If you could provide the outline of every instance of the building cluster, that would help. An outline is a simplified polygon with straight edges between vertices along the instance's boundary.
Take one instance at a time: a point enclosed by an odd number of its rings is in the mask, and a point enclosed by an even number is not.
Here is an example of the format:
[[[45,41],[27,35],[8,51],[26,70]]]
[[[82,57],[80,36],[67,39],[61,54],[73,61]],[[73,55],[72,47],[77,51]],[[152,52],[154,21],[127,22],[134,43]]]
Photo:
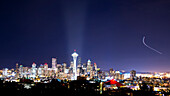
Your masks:
[[[123,91],[125,88],[132,90],[136,90],[133,92],[131,91],[127,92],[129,95],[129,92],[136,94],[135,92],[138,90],[149,92],[153,94],[170,94],[170,73],[166,72],[162,73],[158,72],[137,72],[133,70],[129,72],[114,70],[111,68],[107,71],[103,71],[99,69],[96,63],[92,63],[90,59],[85,63],[83,63],[82,64],[80,56],[77,61],[78,54],[77,55],[76,51],[72,54],[73,60],[67,65],[66,63],[58,64],[57,59],[58,58],[52,58],[51,68],[48,63],[38,65],[34,62],[31,67],[26,67],[17,63],[15,69],[11,69],[5,68],[2,70],[0,70],[0,79],[6,82],[7,81],[8,83],[12,81],[19,82],[24,84],[25,85],[18,88],[22,88],[30,89],[32,85],[26,86],[28,85],[22,82],[40,82],[35,84],[42,84],[42,85],[46,83],[52,84],[62,80],[63,82],[61,83],[65,83],[69,89],[78,90],[82,89],[83,91],[82,92],[90,86],[92,85],[97,87],[90,87],[96,91],[93,91],[102,94],[105,92],[110,93],[108,94],[123,92],[119,91],[122,87]],[[53,80],[58,80],[54,82]],[[114,91],[118,90],[118,92]],[[79,80],[84,80],[82,81]],[[21,85],[16,85],[19,86]],[[50,88],[51,84],[49,87]],[[154,95],[149,95],[152,96]]]
[[[75,52],[72,54],[73,58],[73,62],[72,60],[69,67],[66,63],[60,64],[57,63],[57,58],[52,58],[52,66],[50,69],[49,66],[47,63],[39,65],[38,67],[36,63],[34,63],[33,62],[32,67],[24,67],[23,65],[19,65],[17,62],[15,70],[14,69],[10,70],[9,70],[6,68],[2,69],[0,73],[1,73],[1,77],[11,77],[22,78],[26,78],[30,79],[31,78],[33,79],[38,78],[49,77],[59,79],[77,80],[77,77],[86,77],[88,79],[97,78],[98,76],[98,72],[99,68],[97,68],[97,64],[95,63],[92,64],[91,60],[90,59],[85,63],[82,64],[81,62],[81,58],[78,58],[78,62],[76,62],[78,54]]]
[[[45,63],[46,64],[40,64],[39,66],[35,63],[32,64],[32,67],[26,67],[17,63],[15,69],[9,69],[5,68],[2,70],[0,70],[0,78],[16,78],[14,79],[23,78],[29,79],[44,78],[48,78],[46,77],[53,78],[63,80],[67,79],[68,80],[77,80],[77,77],[84,77],[87,79],[85,80],[96,79],[106,81],[110,79],[120,80],[124,80],[128,79],[133,80],[137,78],[145,77],[152,78],[161,78],[165,77],[170,78],[170,73],[147,73],[149,72],[144,73],[140,73],[133,70],[129,72],[121,71],[116,71],[112,69],[111,67],[109,71],[101,71],[98,67],[96,63],[92,63],[90,59],[85,63],[83,63],[81,62],[81,58],[79,57],[77,61],[78,54],[75,51],[72,55],[73,59],[68,66],[66,63],[58,64],[57,59],[58,58],[52,58],[52,61],[51,66],[53,67],[49,67],[49,64]]]
[[[32,67],[23,67],[23,65],[16,64],[16,70],[9,70],[6,68],[3,69],[2,76],[3,77],[15,76],[17,78],[35,78],[48,77],[64,79],[74,79],[73,76],[74,78],[74,74],[73,72],[74,66],[73,62],[71,62],[69,67],[68,68],[66,63],[61,64],[57,64],[56,59],[57,58],[52,58],[52,68],[49,68],[47,63],[43,64],[45,65],[41,64],[38,68],[37,66],[38,65],[34,63],[33,62]],[[79,63],[77,67],[77,76],[85,77],[90,78],[96,78],[97,76],[97,67],[96,63],[93,64],[92,65],[90,60],[89,59],[86,65],[85,63],[83,64]]]

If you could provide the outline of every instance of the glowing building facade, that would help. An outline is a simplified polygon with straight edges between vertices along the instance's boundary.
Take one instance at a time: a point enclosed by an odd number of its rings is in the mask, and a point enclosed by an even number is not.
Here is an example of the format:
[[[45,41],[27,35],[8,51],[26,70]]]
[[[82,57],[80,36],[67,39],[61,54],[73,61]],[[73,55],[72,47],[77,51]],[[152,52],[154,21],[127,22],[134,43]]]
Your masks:
[[[32,65],[31,74],[30,78],[31,76],[31,78],[35,78],[37,74],[37,70],[36,65],[34,62]]]

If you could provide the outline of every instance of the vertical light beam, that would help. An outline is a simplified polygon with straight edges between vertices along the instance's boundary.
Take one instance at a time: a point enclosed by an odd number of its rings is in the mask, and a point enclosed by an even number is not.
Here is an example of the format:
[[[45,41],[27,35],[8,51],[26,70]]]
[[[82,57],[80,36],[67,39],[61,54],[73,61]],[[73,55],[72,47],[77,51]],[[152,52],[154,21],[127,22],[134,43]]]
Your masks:
[[[73,49],[78,49],[80,54],[81,54],[83,41],[83,38],[85,26],[85,19],[86,15],[87,5],[86,1],[80,1],[74,2],[72,1],[62,0],[63,5],[63,9],[65,24],[65,26],[67,37],[69,54]]]

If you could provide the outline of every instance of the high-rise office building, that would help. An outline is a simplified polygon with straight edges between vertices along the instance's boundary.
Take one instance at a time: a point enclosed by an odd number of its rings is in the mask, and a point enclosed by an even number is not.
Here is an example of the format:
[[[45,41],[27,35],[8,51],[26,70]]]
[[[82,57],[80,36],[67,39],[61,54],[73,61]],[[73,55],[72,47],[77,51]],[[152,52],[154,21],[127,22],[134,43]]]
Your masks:
[[[4,68],[3,71],[3,77],[7,77],[8,75],[8,68]]]
[[[82,74],[85,76],[87,73],[87,67],[86,63],[83,63],[82,68]]]
[[[19,78],[19,66],[17,62],[16,64],[16,72],[15,70],[16,74],[16,78]]]
[[[28,67],[23,67],[23,77],[28,78],[29,76],[27,75],[30,75],[26,73],[28,73]]]
[[[87,62],[87,72],[90,72],[92,69],[90,58]]]
[[[38,69],[38,76],[41,77],[43,76],[43,65],[42,63]]]
[[[48,64],[46,62],[44,65],[44,76],[46,76],[47,78],[48,74]]]
[[[81,66],[81,57],[79,57],[78,60],[78,66],[80,64]]]
[[[63,72],[66,73],[66,69],[67,65],[66,63],[63,63]]]
[[[115,75],[114,78],[119,80],[123,80],[124,78],[124,74],[123,76],[122,72],[118,71],[115,71]]]
[[[90,59],[87,61],[87,74],[88,78],[87,76],[88,79],[92,78],[93,72],[92,71],[93,67],[92,67]]]
[[[56,75],[57,67],[56,69],[57,63],[57,59],[56,58],[52,58],[52,68],[51,73],[52,77],[55,77]]]
[[[55,69],[57,64],[57,59],[56,58],[52,58],[52,69]]]
[[[80,76],[81,71],[82,67],[81,64],[78,64],[77,67],[77,76]]]
[[[110,68],[109,73],[112,74],[113,70],[113,68]]]
[[[98,74],[97,69],[97,65],[98,64],[94,63],[94,75],[96,79],[97,77],[97,72]]]
[[[36,77],[36,72],[37,74],[36,70],[37,72],[36,65],[35,63],[32,64],[31,73],[31,77],[34,78]]]
[[[77,76],[80,76],[82,72],[81,59],[81,57],[78,57],[78,61],[77,70]]]
[[[74,73],[73,72],[74,63],[72,61],[70,62],[69,73],[70,75]]]
[[[130,79],[133,80],[136,76],[136,72],[137,71],[133,70],[131,71],[130,72]]]
[[[19,78],[23,78],[23,65],[20,65],[19,70]]]

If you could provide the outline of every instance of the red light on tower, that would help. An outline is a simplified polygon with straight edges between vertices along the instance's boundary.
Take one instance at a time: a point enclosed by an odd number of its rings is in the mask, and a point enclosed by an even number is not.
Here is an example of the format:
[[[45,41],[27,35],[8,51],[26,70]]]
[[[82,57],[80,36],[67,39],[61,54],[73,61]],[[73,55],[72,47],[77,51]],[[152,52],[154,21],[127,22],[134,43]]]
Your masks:
[[[74,52],[76,52],[76,49],[74,49]]]

